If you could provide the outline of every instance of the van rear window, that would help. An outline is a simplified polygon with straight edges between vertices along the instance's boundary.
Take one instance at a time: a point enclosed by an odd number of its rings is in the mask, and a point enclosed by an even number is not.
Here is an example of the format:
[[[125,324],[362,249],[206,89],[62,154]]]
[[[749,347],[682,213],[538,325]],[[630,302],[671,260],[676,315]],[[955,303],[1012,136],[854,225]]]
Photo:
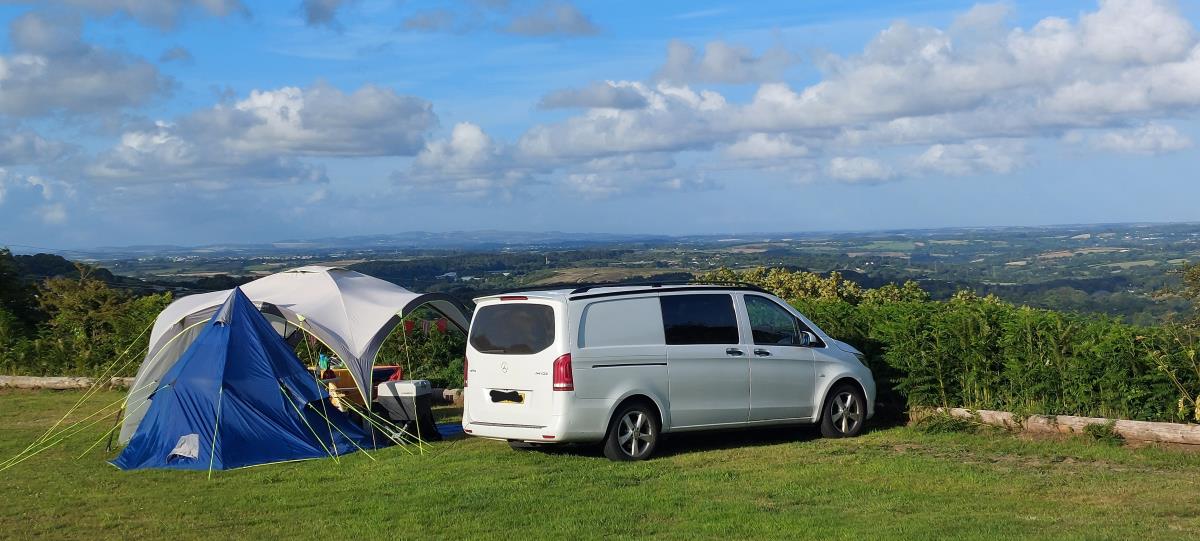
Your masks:
[[[515,355],[533,354],[546,349],[555,341],[555,323],[553,310],[549,305],[520,303],[522,304],[499,304],[480,307],[473,318],[470,336],[470,342],[473,348],[481,353]]]

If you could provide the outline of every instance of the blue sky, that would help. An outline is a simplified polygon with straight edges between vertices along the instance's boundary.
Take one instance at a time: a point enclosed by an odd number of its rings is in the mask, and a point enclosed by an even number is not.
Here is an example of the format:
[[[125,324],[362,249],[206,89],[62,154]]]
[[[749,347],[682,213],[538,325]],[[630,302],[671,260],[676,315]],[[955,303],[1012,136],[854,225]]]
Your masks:
[[[269,3],[233,0],[50,0],[0,5],[0,223],[0,246],[67,248],[138,244],[205,244],[425,230],[503,229],[684,234],[1142,221],[1196,221],[1200,89],[1199,2],[1144,0],[978,3],[941,1],[657,2],[302,0]]]

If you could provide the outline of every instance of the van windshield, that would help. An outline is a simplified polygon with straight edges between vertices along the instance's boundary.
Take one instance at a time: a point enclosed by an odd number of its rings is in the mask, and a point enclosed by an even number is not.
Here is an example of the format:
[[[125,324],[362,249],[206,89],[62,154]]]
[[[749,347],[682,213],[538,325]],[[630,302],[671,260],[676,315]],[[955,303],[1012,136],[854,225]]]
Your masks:
[[[473,348],[482,353],[494,354],[523,355],[537,353],[549,347],[555,340],[555,325],[553,309],[549,305],[535,304],[498,304],[481,307],[474,316],[471,328],[470,343]]]

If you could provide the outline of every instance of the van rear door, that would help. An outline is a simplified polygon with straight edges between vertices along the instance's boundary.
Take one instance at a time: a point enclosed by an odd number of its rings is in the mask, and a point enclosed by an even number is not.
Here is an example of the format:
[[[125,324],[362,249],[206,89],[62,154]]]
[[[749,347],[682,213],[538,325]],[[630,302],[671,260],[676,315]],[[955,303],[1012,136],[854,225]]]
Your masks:
[[[477,308],[470,328],[467,348],[468,366],[466,389],[469,421],[508,426],[535,427],[550,426],[553,415],[553,363],[566,349],[562,322],[565,317],[563,304],[547,300],[521,298],[510,300],[503,298],[493,301],[485,301]]]

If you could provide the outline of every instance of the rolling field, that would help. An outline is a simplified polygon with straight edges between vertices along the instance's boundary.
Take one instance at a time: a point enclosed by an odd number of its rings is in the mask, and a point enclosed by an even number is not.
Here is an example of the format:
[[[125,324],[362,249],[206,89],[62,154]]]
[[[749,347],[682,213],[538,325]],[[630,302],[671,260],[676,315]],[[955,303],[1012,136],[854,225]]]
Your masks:
[[[1194,539],[1200,530],[1200,453],[1149,448],[1132,449],[1079,440],[1033,441],[1006,434],[928,434],[909,427],[878,428],[854,440],[823,440],[812,430],[766,430],[678,437],[667,443],[661,457],[644,463],[613,464],[589,449],[549,452],[512,451],[503,443],[471,439],[437,443],[422,457],[394,448],[332,460],[307,461],[215,473],[166,471],[122,472],[106,464],[100,450],[76,458],[108,429],[105,423],[0,474],[0,529],[4,537],[70,539],[183,538],[489,538],[506,537],[819,538],[860,539],[1001,538]],[[80,395],[76,393],[0,391],[0,460],[12,456],[56,420]],[[98,405],[121,398],[118,393],[104,393],[94,401]]]

